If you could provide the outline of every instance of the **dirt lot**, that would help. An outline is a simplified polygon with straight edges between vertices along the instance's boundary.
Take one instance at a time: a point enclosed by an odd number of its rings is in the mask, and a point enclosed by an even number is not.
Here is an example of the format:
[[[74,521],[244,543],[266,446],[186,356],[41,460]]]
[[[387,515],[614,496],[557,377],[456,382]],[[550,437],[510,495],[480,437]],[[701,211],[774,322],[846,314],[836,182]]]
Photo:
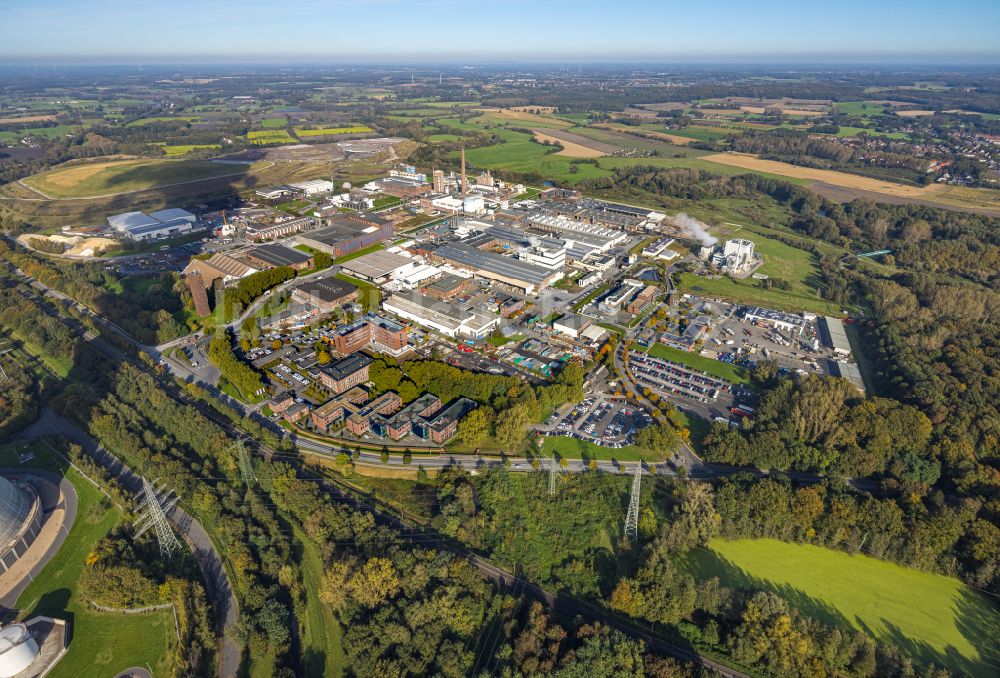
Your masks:
[[[898,110],[894,112],[901,117],[922,117],[934,115],[934,111],[928,110]]]
[[[472,110],[497,118],[550,124],[559,127],[570,127],[574,124],[568,121],[548,116],[508,109],[490,108],[478,108]]]
[[[536,140],[542,142],[547,141],[561,144],[564,149],[556,154],[579,158],[592,158],[601,157],[619,150],[615,146],[596,141],[567,131],[546,129],[533,130]]]
[[[64,253],[65,255],[89,257],[98,255],[103,251],[118,247],[121,243],[114,239],[99,237],[90,237],[53,235],[49,236],[37,234],[26,234],[18,237],[19,242],[31,248],[31,240],[45,240],[64,243],[71,246]]]
[[[820,116],[826,113],[822,111],[801,109],[789,108],[782,108],[782,114],[787,115],[816,116]],[[763,114],[768,110],[764,107],[756,106],[741,106],[740,110],[748,113]]]

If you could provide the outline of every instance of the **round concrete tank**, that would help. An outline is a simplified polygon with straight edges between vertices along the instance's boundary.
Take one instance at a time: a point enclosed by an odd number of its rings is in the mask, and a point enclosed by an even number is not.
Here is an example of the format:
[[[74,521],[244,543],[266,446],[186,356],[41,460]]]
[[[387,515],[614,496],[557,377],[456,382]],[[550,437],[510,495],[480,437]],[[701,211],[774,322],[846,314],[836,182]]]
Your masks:
[[[37,643],[23,624],[12,624],[0,629],[0,678],[9,678],[22,672],[32,664],[38,655],[39,651]]]
[[[11,543],[20,537],[31,512],[34,498],[7,479],[0,476],[0,554],[8,549]]]

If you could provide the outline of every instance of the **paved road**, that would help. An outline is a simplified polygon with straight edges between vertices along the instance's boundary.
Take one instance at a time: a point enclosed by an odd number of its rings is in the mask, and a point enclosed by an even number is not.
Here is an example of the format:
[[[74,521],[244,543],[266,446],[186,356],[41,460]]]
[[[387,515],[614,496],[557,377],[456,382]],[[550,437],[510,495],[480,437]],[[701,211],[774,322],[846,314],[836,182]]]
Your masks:
[[[242,651],[236,640],[238,613],[236,602],[222,559],[208,533],[198,521],[177,505],[168,516],[191,549],[202,571],[216,614],[220,635],[218,675],[224,678],[230,678],[238,674]],[[25,431],[26,435],[59,434],[81,446],[100,463],[117,476],[118,482],[135,493],[141,488],[141,478],[110,452],[99,446],[97,442],[74,424],[47,407],[36,422]]]

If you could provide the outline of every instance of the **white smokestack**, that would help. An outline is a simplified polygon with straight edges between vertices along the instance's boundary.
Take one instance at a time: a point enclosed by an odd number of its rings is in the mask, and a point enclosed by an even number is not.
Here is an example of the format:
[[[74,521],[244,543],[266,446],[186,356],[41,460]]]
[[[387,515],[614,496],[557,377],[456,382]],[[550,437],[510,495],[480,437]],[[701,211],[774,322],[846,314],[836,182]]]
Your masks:
[[[715,245],[719,240],[708,233],[709,226],[685,213],[678,213],[673,219],[676,226],[689,238],[699,240],[705,247]]]

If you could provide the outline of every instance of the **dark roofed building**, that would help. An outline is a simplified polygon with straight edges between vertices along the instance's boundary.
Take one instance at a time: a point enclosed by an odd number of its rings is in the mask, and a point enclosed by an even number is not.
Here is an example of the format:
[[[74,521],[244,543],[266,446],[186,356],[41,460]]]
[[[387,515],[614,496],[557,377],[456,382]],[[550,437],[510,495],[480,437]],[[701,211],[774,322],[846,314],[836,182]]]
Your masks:
[[[349,254],[392,237],[393,231],[391,223],[373,215],[362,213],[355,214],[337,214],[327,219],[324,227],[310,231],[305,235],[300,236],[299,240],[305,245],[337,257]]]
[[[374,360],[362,353],[355,353],[324,368],[320,374],[320,379],[324,387],[336,394],[340,394],[355,386],[365,383],[369,380],[369,367]]]
[[[357,298],[358,288],[350,283],[331,276],[311,280],[300,285],[293,289],[292,294],[293,301],[314,306],[325,312],[330,312],[337,307],[346,303],[353,301]]]
[[[249,260],[263,268],[268,268],[288,266],[297,271],[308,269],[313,265],[313,257],[307,253],[277,244],[267,244],[251,249],[246,256]]]

